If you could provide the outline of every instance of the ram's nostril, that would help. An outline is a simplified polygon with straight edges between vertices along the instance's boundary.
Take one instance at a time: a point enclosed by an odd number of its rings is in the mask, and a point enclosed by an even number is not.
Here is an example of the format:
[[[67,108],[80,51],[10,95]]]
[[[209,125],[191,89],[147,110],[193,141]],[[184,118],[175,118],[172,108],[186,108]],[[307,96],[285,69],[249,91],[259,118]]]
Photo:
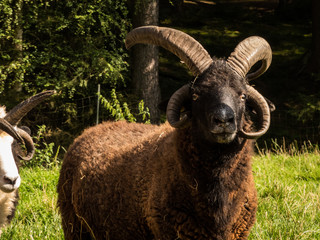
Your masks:
[[[229,118],[227,122],[229,123],[233,123],[234,121],[234,117],[230,117],[232,118]]]
[[[213,123],[217,124],[218,125],[228,125],[234,123],[235,119],[234,113],[232,109],[228,106],[224,104],[222,104],[217,107],[217,109],[211,114],[213,114],[211,119]]]
[[[224,122],[224,121],[220,119],[216,118],[214,118],[214,122],[217,124],[225,123]]]

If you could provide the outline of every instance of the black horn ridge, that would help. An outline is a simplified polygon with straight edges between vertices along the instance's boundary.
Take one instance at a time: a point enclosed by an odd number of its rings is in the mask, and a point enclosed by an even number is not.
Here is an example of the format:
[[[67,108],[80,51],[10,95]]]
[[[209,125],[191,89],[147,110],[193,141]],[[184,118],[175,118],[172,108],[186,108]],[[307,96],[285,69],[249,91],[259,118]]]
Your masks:
[[[243,78],[247,77],[248,81],[252,80],[258,77],[264,73],[269,67],[271,63],[272,57],[272,51],[270,46],[266,40],[260,37],[256,36],[252,36],[247,38],[238,44],[227,60],[228,64],[232,67],[234,71],[238,73]],[[261,67],[255,72],[251,73],[247,75],[252,66],[260,60],[262,61]]]
[[[3,123],[7,122],[13,129],[12,125],[17,125],[24,116],[35,107],[42,102],[47,98],[55,93],[55,91],[53,90],[48,90],[35,95],[22,102],[16,106],[11,110],[9,112],[1,121],[3,127]],[[24,160],[30,160],[33,156],[35,152],[35,149],[33,141],[30,135],[25,131],[21,128],[17,127],[15,131],[15,134],[12,134],[12,130],[11,132],[6,131],[9,135],[13,136],[15,139],[24,144],[25,144],[27,152],[25,156],[18,155],[20,156],[18,157]],[[15,137],[16,134],[19,137]]]
[[[48,90],[35,95],[17,105],[11,110],[8,113],[4,118],[6,120],[11,124],[13,125],[17,125],[24,116],[35,107],[47,98],[55,93],[55,91],[53,90]]]
[[[27,152],[26,156],[18,155],[20,159],[27,161],[31,160],[35,152],[35,149],[33,141],[31,137],[27,132],[20,128],[18,128],[17,131],[19,135],[23,138]]]
[[[8,134],[16,140],[21,143],[24,143],[24,140],[23,139],[17,132],[14,128],[9,122],[2,118],[0,118],[0,129],[7,133]]]
[[[131,48],[134,45],[140,43],[147,44],[151,44],[163,47],[173,53],[177,56],[187,65],[189,69],[193,74],[195,76],[203,72],[211,65],[212,61],[210,56],[200,43],[186,33],[170,28],[161,27],[155,26],[142,26],[134,29],[128,33],[125,44],[127,49]]]

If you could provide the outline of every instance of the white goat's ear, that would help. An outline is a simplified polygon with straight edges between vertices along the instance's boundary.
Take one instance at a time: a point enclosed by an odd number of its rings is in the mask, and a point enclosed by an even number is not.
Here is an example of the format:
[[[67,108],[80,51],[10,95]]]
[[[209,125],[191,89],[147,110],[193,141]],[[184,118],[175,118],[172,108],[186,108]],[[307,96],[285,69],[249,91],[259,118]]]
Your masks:
[[[25,126],[20,126],[22,127],[18,127],[28,133],[30,136],[31,134],[31,129],[29,127]]]

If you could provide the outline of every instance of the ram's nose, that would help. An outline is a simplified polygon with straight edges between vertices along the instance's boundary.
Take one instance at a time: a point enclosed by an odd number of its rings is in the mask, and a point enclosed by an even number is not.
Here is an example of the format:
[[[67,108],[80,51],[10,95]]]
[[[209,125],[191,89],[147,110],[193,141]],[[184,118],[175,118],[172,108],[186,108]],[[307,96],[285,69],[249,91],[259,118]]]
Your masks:
[[[213,111],[211,119],[212,123],[217,126],[223,128],[225,128],[235,123],[235,117],[234,112],[228,105],[222,104],[220,105],[218,105],[214,111]]]

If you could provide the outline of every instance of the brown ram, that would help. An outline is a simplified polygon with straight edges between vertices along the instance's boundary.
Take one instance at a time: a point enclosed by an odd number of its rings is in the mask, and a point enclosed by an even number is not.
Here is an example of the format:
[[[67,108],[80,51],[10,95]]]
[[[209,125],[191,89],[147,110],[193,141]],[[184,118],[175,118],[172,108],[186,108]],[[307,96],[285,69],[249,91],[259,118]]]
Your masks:
[[[250,37],[241,42],[227,60],[211,58],[204,48],[195,40],[183,32],[168,28],[149,26],[135,29],[127,35],[126,44],[128,48],[138,43],[159,45],[174,53],[186,64],[197,78],[175,92],[169,101],[167,108],[167,123],[157,126],[122,122],[106,122],[85,130],[83,134],[76,139],[67,152],[63,162],[58,185],[58,204],[61,213],[65,239],[102,239],[119,240],[156,239],[167,240],[180,239],[209,240],[246,239],[254,222],[257,205],[257,195],[254,184],[251,163],[254,140],[266,132],[270,123],[270,110],[267,102],[247,81],[256,78],[265,72],[271,63],[272,52],[268,43],[260,37]],[[258,117],[257,130],[249,118],[249,112],[254,112]],[[252,66],[261,59],[262,65],[257,71],[247,74]]]

